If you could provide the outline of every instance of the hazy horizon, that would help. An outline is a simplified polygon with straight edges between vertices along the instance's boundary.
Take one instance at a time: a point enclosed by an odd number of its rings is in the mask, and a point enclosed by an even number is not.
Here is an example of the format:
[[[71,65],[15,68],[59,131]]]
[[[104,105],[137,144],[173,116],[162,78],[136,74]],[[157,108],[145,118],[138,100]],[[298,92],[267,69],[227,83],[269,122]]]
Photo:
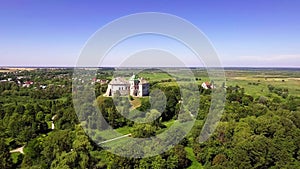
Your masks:
[[[134,68],[132,69],[138,68],[136,69],[145,68],[198,68],[202,69],[211,68],[220,68],[229,69],[231,68],[236,69],[234,68],[240,69],[238,68],[244,69],[248,69],[246,68],[253,69],[290,69],[300,69],[300,67],[298,66],[283,67],[279,66],[275,67],[269,66],[232,66],[214,67],[202,67],[204,66],[199,67],[195,66],[181,67],[167,67],[169,66],[163,67],[115,67],[107,66],[93,67],[85,66],[87,67],[69,66],[32,66],[4,66],[0,65],[0,69],[19,68],[56,68],[115,68],[121,68],[119,69],[126,68]]]

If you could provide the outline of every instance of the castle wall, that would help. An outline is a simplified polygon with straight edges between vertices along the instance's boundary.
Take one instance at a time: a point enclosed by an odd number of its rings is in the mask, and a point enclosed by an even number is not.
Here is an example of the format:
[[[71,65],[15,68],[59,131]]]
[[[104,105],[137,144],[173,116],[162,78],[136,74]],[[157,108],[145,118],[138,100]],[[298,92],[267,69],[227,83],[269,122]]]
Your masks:
[[[149,83],[141,83],[140,80],[134,79],[133,80],[129,80],[129,83],[127,84],[109,84],[107,90],[105,94],[107,96],[113,96],[117,90],[118,91],[119,91],[121,95],[126,95],[130,94],[132,96],[138,96],[140,97],[149,95]]]
[[[119,91],[121,95],[128,95],[129,91],[130,85],[123,85],[125,84],[115,85],[117,84],[111,85],[112,84],[108,85],[108,87],[105,95],[108,96],[112,96],[117,92],[115,91]]]

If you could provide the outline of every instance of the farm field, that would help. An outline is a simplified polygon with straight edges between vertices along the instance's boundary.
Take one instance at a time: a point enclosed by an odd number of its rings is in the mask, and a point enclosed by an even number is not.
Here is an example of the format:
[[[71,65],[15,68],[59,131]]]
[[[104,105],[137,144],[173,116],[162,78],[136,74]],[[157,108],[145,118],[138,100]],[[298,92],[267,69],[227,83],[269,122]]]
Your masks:
[[[297,96],[300,96],[300,70],[296,71],[280,71],[276,70],[274,71],[261,69],[263,70],[258,70],[254,72],[248,71],[242,71],[226,70],[226,80],[227,78],[226,84],[229,86],[234,86],[238,85],[244,88],[246,93],[251,94],[249,95],[260,96],[261,94],[265,95],[268,94],[268,85],[273,85],[280,88],[287,88],[289,92],[290,92]]]

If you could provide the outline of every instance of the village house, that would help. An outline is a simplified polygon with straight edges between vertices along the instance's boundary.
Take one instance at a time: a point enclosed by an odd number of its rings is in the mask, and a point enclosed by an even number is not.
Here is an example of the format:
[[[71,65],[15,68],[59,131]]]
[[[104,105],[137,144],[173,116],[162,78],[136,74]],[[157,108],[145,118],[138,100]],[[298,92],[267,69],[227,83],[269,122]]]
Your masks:
[[[46,89],[47,86],[45,85],[40,85],[39,87],[42,89]]]
[[[93,77],[92,82],[91,84],[100,83],[101,85],[109,83],[108,82],[108,80],[104,79],[100,79],[94,78]]]
[[[106,84],[109,82],[108,80],[104,79],[97,79],[96,83],[97,82],[101,84],[101,85]]]
[[[32,81],[27,81],[23,83],[22,87],[29,87],[35,83]]]
[[[203,82],[201,86],[203,87],[201,88],[208,89],[213,89],[216,87],[211,83],[207,82]]]

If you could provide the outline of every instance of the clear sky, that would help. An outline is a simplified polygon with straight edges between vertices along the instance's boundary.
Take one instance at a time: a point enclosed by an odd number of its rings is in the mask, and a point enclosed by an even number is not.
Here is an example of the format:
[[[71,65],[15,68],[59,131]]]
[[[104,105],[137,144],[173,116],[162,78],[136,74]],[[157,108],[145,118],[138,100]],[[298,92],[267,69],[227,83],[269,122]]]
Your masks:
[[[63,0],[59,1],[21,0],[10,1],[4,0],[0,2],[0,53],[1,59],[0,66],[74,66],[83,46],[90,36],[101,27],[109,22],[122,16],[139,12],[160,12],[173,14],[183,18],[191,22],[204,32],[213,44],[217,51],[221,61],[224,66],[255,66],[259,67],[263,66],[274,67],[300,67],[300,0],[202,0],[187,1],[181,0],[162,0],[158,1],[150,0],[133,0],[87,1],[74,0],[70,1]]]

